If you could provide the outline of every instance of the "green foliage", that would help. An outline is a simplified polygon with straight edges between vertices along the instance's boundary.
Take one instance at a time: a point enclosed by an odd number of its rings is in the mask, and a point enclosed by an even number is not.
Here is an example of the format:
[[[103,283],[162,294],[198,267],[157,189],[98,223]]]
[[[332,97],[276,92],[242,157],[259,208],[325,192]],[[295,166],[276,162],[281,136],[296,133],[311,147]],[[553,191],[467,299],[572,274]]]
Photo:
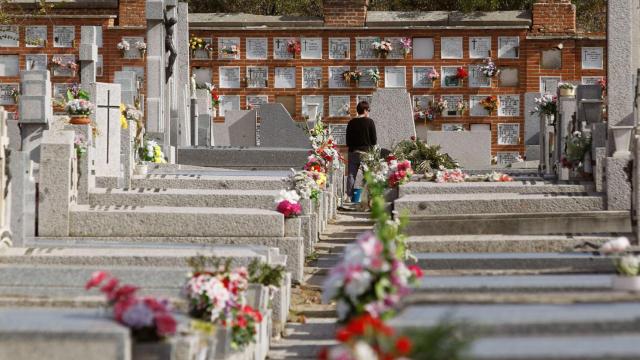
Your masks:
[[[66,94],[67,100],[67,101],[71,101],[75,99],[80,99],[89,101],[90,100],[89,93],[86,91],[82,89],[78,90],[77,95],[70,89],[68,89]]]
[[[472,340],[467,337],[463,337],[459,330],[459,326],[445,321],[434,327],[426,329],[414,329],[402,332],[409,337],[413,345],[412,352],[410,358],[414,360],[463,360],[468,358],[465,354]]]
[[[418,173],[428,173],[439,170],[442,168],[451,169],[455,169],[459,167],[458,163],[446,153],[440,153],[440,147],[436,145],[431,146],[419,139],[414,140],[406,140],[402,141],[395,146],[392,151],[399,160],[409,160],[413,169]]]
[[[283,265],[272,266],[257,259],[255,259],[248,265],[249,282],[255,284],[260,284],[264,286],[280,286],[282,283],[286,269]]]

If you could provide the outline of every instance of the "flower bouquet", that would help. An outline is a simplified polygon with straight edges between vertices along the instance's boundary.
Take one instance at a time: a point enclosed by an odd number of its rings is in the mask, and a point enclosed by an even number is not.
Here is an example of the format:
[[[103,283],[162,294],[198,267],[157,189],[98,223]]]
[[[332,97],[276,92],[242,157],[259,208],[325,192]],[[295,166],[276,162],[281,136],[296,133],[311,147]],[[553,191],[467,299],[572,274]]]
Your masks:
[[[456,104],[456,111],[457,115],[462,116],[468,110],[468,106],[467,102],[463,100],[459,100]]]
[[[592,139],[589,132],[584,132],[576,131],[567,136],[566,142],[565,161],[565,167],[573,169],[583,167],[584,163],[585,155],[590,152]]]
[[[453,183],[464,182],[470,177],[460,169],[446,169],[437,172],[435,178],[435,182],[440,183],[455,182]]]
[[[138,150],[139,159],[144,162],[158,163],[158,164],[162,163],[166,163],[165,157],[163,153],[162,148],[158,145],[156,141],[152,140],[145,140],[142,146]]]
[[[291,218],[296,217],[302,213],[302,208],[299,203],[300,195],[294,190],[286,191],[288,190],[282,190],[279,194],[275,201],[277,205],[276,210],[284,215],[285,218]]]
[[[393,47],[391,42],[387,40],[378,40],[373,42],[371,46],[373,50],[379,58],[386,58],[391,51],[393,51]]]
[[[225,55],[231,55],[235,56],[239,54],[239,50],[237,46],[235,45],[231,45],[233,46],[227,46],[220,49],[220,52]]]
[[[142,59],[143,57],[144,59],[146,52],[147,48],[147,44],[143,41],[136,41],[134,45],[139,52]]]
[[[434,116],[438,114],[442,115],[444,112],[448,110],[448,102],[443,97],[439,97],[438,99],[431,102],[429,106]]]
[[[376,68],[374,69],[370,69],[367,71],[367,75],[369,76],[371,81],[374,82],[375,86],[378,88],[381,77],[378,69]]]
[[[400,40],[404,56],[406,59],[411,52],[412,48],[412,39],[408,37],[405,37]]]
[[[299,40],[297,39],[291,39],[287,41],[287,52],[291,54],[294,57],[302,52],[301,51],[301,44]]]
[[[480,104],[485,110],[489,112],[490,116],[493,112],[497,110],[499,103],[498,97],[494,95],[490,96],[488,96],[481,100]]]
[[[85,136],[81,133],[77,133],[75,134],[74,143],[74,148],[76,152],[77,159],[79,159],[86,153],[88,144],[87,143]]]
[[[546,116],[553,116],[557,111],[557,97],[549,94],[545,94],[540,97],[533,99],[536,105],[531,113],[532,114],[538,114]]]
[[[468,78],[468,71],[463,67],[458,67],[456,71],[456,73],[455,78],[459,80],[459,82],[460,86],[464,86],[464,80]]]
[[[393,155],[389,155],[386,160],[388,165],[388,169],[387,186],[390,188],[394,188],[409,181],[413,173],[410,160],[404,160],[400,161]]]
[[[18,104],[19,99],[20,95],[20,91],[15,87],[11,87],[10,95],[13,100],[14,103]]]
[[[561,83],[558,85],[559,93],[560,91],[560,96],[569,96],[567,97],[575,96],[575,85],[574,85],[570,83]]]
[[[191,55],[191,58],[195,58],[196,51],[204,49],[207,44],[205,42],[203,38],[197,37],[193,35],[192,34],[189,40],[189,47]]]
[[[489,57],[484,60],[484,65],[480,66],[480,69],[484,76],[491,78],[497,76],[500,72],[492,58]]]
[[[358,86],[359,81],[362,75],[362,72],[358,71],[346,71],[342,73],[342,76],[346,83],[349,84],[353,81],[354,81],[356,86]]]
[[[294,171],[292,175],[290,175],[289,179],[292,183],[292,187],[296,192],[302,199],[312,199],[318,202],[321,190],[320,187],[314,178],[312,172],[303,170],[301,171]]]
[[[440,75],[436,69],[434,68],[433,67],[427,75],[427,77],[431,80],[434,87],[436,86],[438,78],[439,79],[440,79]]]
[[[168,301],[162,300],[158,300],[152,297],[141,297],[135,296],[138,288],[131,285],[121,285],[118,279],[105,272],[99,271],[92,274],[90,279],[85,286],[87,290],[100,286],[100,290],[107,298],[109,305],[113,306],[113,315],[115,320],[119,323],[131,329],[131,333],[134,339],[140,342],[146,342],[159,341],[168,336],[173,335],[176,331],[176,321],[171,313]]]
[[[90,124],[91,122],[89,115],[94,111],[94,105],[90,101],[82,99],[74,99],[67,102],[65,106],[65,110],[71,118],[70,123],[76,125]]]
[[[121,51],[122,55],[122,57],[125,57],[125,53],[130,50],[131,45],[130,44],[127,40],[123,39],[115,46]]]

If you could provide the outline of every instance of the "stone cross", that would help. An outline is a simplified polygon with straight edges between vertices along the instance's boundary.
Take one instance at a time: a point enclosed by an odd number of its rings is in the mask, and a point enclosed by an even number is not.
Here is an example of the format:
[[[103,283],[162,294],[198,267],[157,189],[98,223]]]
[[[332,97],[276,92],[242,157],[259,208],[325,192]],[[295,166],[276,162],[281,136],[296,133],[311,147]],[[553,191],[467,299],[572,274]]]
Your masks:
[[[121,178],[120,159],[121,137],[120,126],[120,111],[119,107],[121,102],[120,84],[94,83],[91,93],[92,101],[96,106],[95,113],[92,115],[97,126],[99,132],[95,139],[95,145],[96,151],[95,158],[96,176],[101,177]]]
[[[85,90],[89,88],[91,84],[96,82],[98,54],[97,43],[97,27],[93,26],[81,26],[81,40],[79,52],[80,68],[81,81],[82,85]]]

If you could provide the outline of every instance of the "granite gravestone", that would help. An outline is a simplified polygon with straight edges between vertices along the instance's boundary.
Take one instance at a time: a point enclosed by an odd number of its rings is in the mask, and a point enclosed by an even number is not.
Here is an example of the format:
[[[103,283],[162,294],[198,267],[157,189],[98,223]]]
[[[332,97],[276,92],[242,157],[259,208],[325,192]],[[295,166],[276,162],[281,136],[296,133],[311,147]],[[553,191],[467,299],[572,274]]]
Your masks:
[[[39,163],[40,159],[40,144],[43,132],[48,129],[53,117],[50,74],[49,71],[26,71],[21,73],[21,84],[23,91],[19,101],[19,107],[20,113],[19,122],[21,129],[21,146],[22,150],[28,153],[31,160]]]
[[[480,169],[490,167],[491,155],[491,132],[482,130],[476,131],[427,131],[426,136],[426,142],[433,145],[434,144],[441,146],[441,151],[448,154],[457,161],[465,168],[473,168]]]
[[[225,114],[225,123],[214,123],[214,137],[216,146],[256,147],[256,124],[257,110],[230,110]]]
[[[390,149],[400,141],[408,139],[416,134],[411,98],[408,92],[404,89],[378,89],[373,95],[371,107],[370,116],[375,122],[379,147]]]
[[[208,90],[204,89],[197,89],[196,92],[197,104],[196,104],[198,112],[197,127],[198,145],[211,146],[214,144],[219,145],[215,140],[211,143],[212,138],[211,134],[213,127],[213,119],[214,117],[211,96]]]
[[[91,83],[95,83],[97,74],[98,49],[97,48],[97,27],[91,26],[82,26],[81,31],[81,40],[79,56],[82,86],[85,89],[89,89]]]
[[[137,76],[135,72],[129,71],[118,71],[114,73],[114,83],[120,84],[121,88],[121,100],[123,104],[134,105],[138,94],[137,83]]]
[[[293,120],[283,105],[279,103],[273,104],[265,104],[261,106],[258,112],[260,119],[260,147],[309,148],[311,144],[302,127]]]
[[[95,122],[99,132],[95,139],[95,162],[96,176],[101,177],[120,178],[122,174],[120,166],[121,139],[120,110],[121,97],[119,84],[101,83],[94,83],[91,87],[90,95],[92,101],[96,107],[92,117]]]

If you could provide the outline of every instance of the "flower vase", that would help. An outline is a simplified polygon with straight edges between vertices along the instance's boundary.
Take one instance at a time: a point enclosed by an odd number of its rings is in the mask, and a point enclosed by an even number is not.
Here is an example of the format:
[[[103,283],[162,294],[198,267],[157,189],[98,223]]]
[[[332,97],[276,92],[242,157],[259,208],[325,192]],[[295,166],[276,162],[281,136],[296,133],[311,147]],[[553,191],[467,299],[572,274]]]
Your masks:
[[[575,88],[570,88],[572,89],[566,88],[560,88],[559,90],[561,98],[562,97],[575,97]]]
[[[407,52],[404,52],[403,55],[404,55],[404,59],[409,59],[409,54],[411,53]]]
[[[619,291],[636,292],[640,291],[640,276],[621,276],[617,275],[612,277],[612,286],[613,290]]]
[[[124,50],[121,50],[121,54],[122,58],[126,58],[126,50],[122,49]]]
[[[432,79],[432,86],[434,89],[438,87],[439,83],[438,79]]]
[[[139,50],[141,58],[144,59],[146,55],[146,49],[143,49]]]
[[[207,53],[208,53],[208,57],[209,59],[213,59],[213,52],[212,50],[208,50]]]
[[[138,164],[135,166],[134,173],[136,175],[146,175],[148,172],[148,165],[146,164]]]
[[[568,181],[570,177],[570,169],[565,167],[560,167],[558,176],[559,180],[564,181]]]
[[[610,126],[614,137],[615,147],[615,151],[613,155],[614,158],[629,158],[631,154],[629,147],[631,139],[631,135],[634,128],[633,126]]]
[[[75,125],[84,125],[89,124],[91,123],[91,119],[86,115],[71,115],[71,117],[69,123]]]

